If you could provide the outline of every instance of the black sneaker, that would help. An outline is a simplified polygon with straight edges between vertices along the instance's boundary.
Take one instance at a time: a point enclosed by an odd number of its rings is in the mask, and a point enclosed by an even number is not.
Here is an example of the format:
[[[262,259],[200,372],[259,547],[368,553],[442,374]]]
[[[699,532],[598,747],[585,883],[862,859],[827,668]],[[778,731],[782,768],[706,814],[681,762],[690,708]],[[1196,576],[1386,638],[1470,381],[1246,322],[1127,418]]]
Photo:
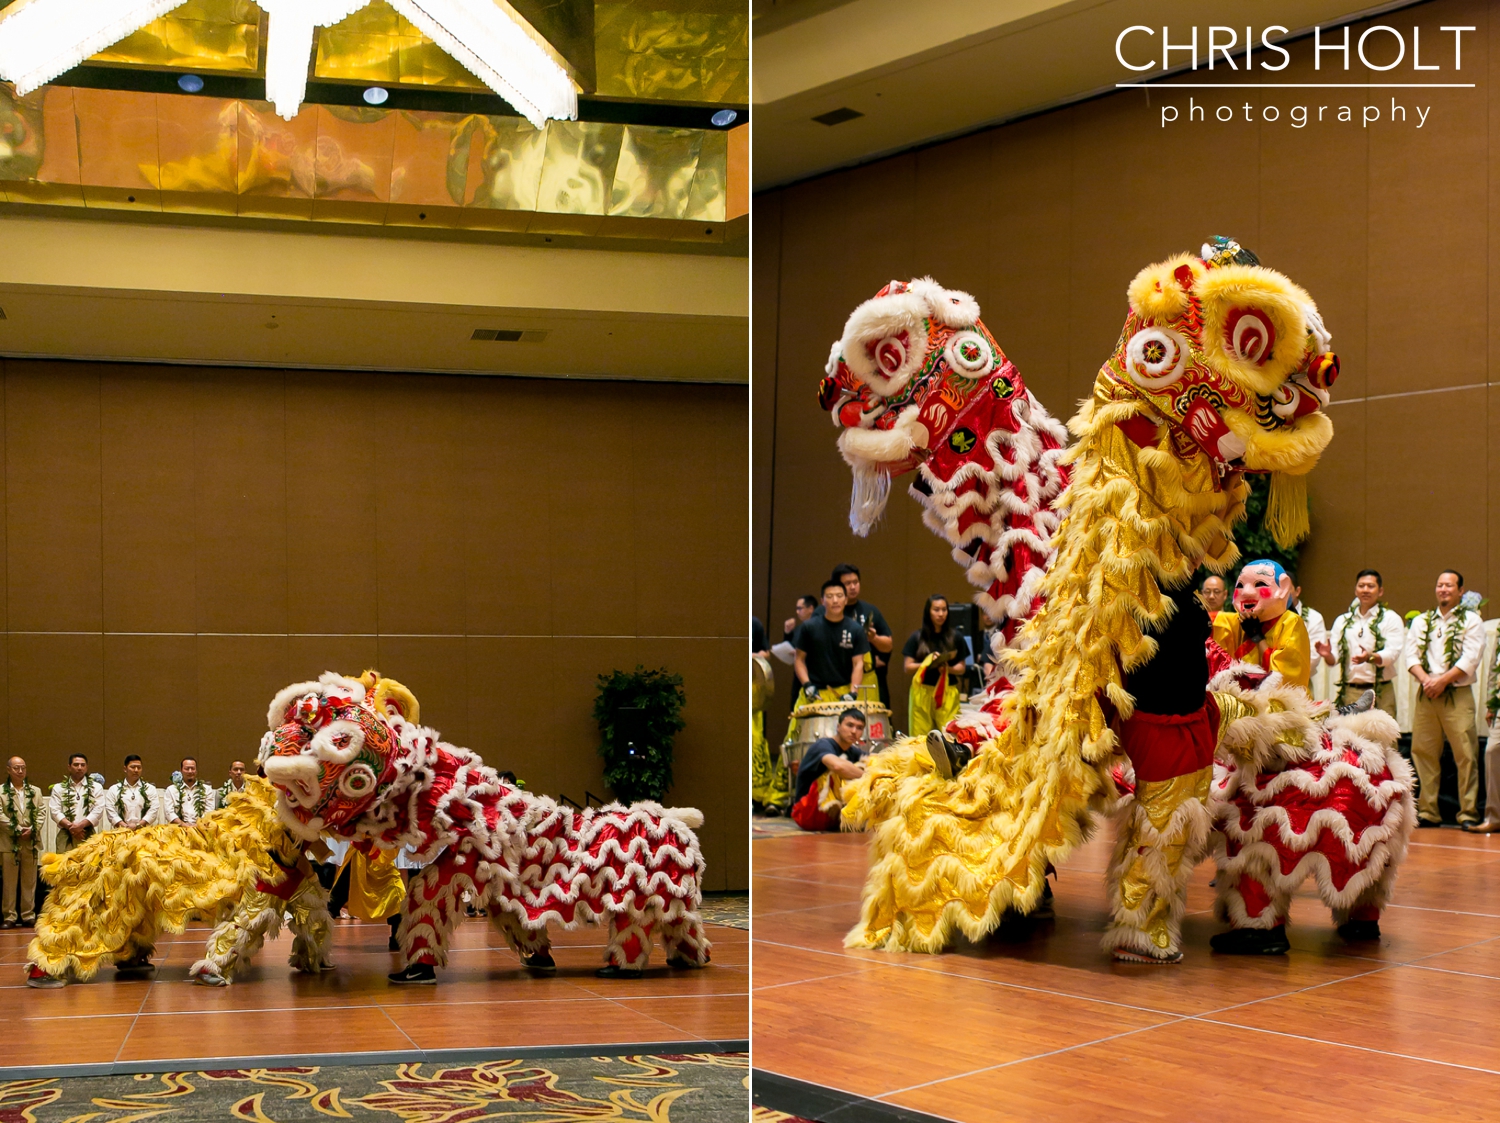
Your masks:
[[[948,736],[940,730],[933,730],[928,733],[925,744],[929,756],[933,761],[936,772],[946,780],[950,780],[972,760],[972,751],[968,746]]]
[[[1233,955],[1275,955],[1286,954],[1290,949],[1284,925],[1279,925],[1269,929],[1238,928],[1213,936],[1210,941],[1211,948],[1217,953]]]
[[[1356,920],[1350,919],[1336,929],[1338,935],[1348,942],[1364,942],[1379,941],[1381,937],[1378,921],[1368,920]]]
[[[709,965],[707,960],[701,962],[690,959],[682,955],[675,955],[666,959],[666,966],[671,969],[678,970],[700,969]]]
[[[1374,708],[1376,701],[1376,695],[1374,689],[1367,689],[1353,702],[1337,707],[1337,714],[1341,716],[1366,712]]]
[[[619,967],[613,964],[609,964],[596,970],[595,975],[600,978],[629,979],[640,979],[643,974],[643,970]]]
[[[543,950],[529,956],[521,956],[522,967],[535,974],[550,975],[555,974],[557,969],[556,964],[549,950]]]
[[[1441,828],[1442,824],[1440,821],[1435,821],[1419,818],[1417,824],[1417,828],[1428,829],[1434,829]]]
[[[413,963],[400,972],[391,973],[387,976],[389,981],[395,984],[432,985],[437,982],[434,965],[426,963]]]
[[[149,953],[143,952],[138,952],[128,959],[117,962],[114,966],[117,974],[126,975],[134,975],[150,973],[156,969],[154,964],[150,962]]]

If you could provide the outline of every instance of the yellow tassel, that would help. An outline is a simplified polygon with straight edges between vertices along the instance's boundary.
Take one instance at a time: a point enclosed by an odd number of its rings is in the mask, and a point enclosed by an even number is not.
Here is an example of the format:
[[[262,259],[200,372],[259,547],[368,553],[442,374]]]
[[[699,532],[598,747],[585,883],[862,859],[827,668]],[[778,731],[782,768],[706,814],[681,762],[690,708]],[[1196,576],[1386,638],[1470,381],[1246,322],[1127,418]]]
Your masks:
[[[1310,532],[1306,475],[1291,475],[1275,471],[1271,476],[1264,525],[1281,547],[1290,548],[1307,537]]]

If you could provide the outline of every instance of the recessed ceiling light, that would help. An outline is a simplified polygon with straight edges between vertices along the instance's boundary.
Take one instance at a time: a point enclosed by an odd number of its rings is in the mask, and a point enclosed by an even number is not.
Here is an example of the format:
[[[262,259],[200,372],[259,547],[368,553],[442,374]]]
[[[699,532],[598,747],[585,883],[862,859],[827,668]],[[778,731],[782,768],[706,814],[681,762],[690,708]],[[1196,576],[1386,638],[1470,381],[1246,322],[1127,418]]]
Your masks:
[[[388,90],[382,87],[368,87],[363,94],[363,100],[370,105],[382,105],[388,100],[389,96]]]
[[[714,126],[722,128],[727,127],[732,124],[737,120],[738,114],[735,110],[729,109],[723,109],[714,113],[711,117],[711,122]]]
[[[842,107],[813,117],[812,120],[826,126],[834,126],[864,116],[862,112],[846,107]]]
[[[180,89],[188,93],[196,93],[201,92],[204,87],[204,82],[202,78],[195,74],[184,74],[178,78],[177,83]]]

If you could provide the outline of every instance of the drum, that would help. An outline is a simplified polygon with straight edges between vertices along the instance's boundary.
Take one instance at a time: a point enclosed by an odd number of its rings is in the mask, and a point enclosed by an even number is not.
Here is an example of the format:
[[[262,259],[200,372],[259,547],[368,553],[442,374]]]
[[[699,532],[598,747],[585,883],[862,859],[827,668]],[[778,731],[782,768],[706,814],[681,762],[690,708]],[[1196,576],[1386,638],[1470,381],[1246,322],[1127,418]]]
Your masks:
[[[848,702],[834,701],[805,703],[794,712],[795,728],[782,746],[783,756],[794,777],[806,749],[820,738],[835,736],[840,714],[852,707],[858,709],[866,715],[866,737],[856,746],[865,754],[881,751],[892,743],[892,733],[889,708],[877,701]]]
[[[774,694],[775,684],[774,673],[770,660],[764,656],[752,654],[751,663],[752,712],[759,712],[765,709]]]

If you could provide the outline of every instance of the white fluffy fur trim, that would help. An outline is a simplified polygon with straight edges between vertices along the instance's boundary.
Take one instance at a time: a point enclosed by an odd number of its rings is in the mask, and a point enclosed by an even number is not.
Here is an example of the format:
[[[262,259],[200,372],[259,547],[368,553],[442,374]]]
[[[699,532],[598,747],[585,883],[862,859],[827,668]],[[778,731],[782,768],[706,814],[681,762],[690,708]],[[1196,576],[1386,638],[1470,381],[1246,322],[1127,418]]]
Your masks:
[[[887,430],[856,428],[847,428],[841,431],[838,443],[840,451],[846,463],[853,467],[864,465],[880,466],[896,464],[906,460],[916,448],[925,447],[930,436],[925,427],[916,421],[920,408],[914,405],[902,411],[893,427]]]

